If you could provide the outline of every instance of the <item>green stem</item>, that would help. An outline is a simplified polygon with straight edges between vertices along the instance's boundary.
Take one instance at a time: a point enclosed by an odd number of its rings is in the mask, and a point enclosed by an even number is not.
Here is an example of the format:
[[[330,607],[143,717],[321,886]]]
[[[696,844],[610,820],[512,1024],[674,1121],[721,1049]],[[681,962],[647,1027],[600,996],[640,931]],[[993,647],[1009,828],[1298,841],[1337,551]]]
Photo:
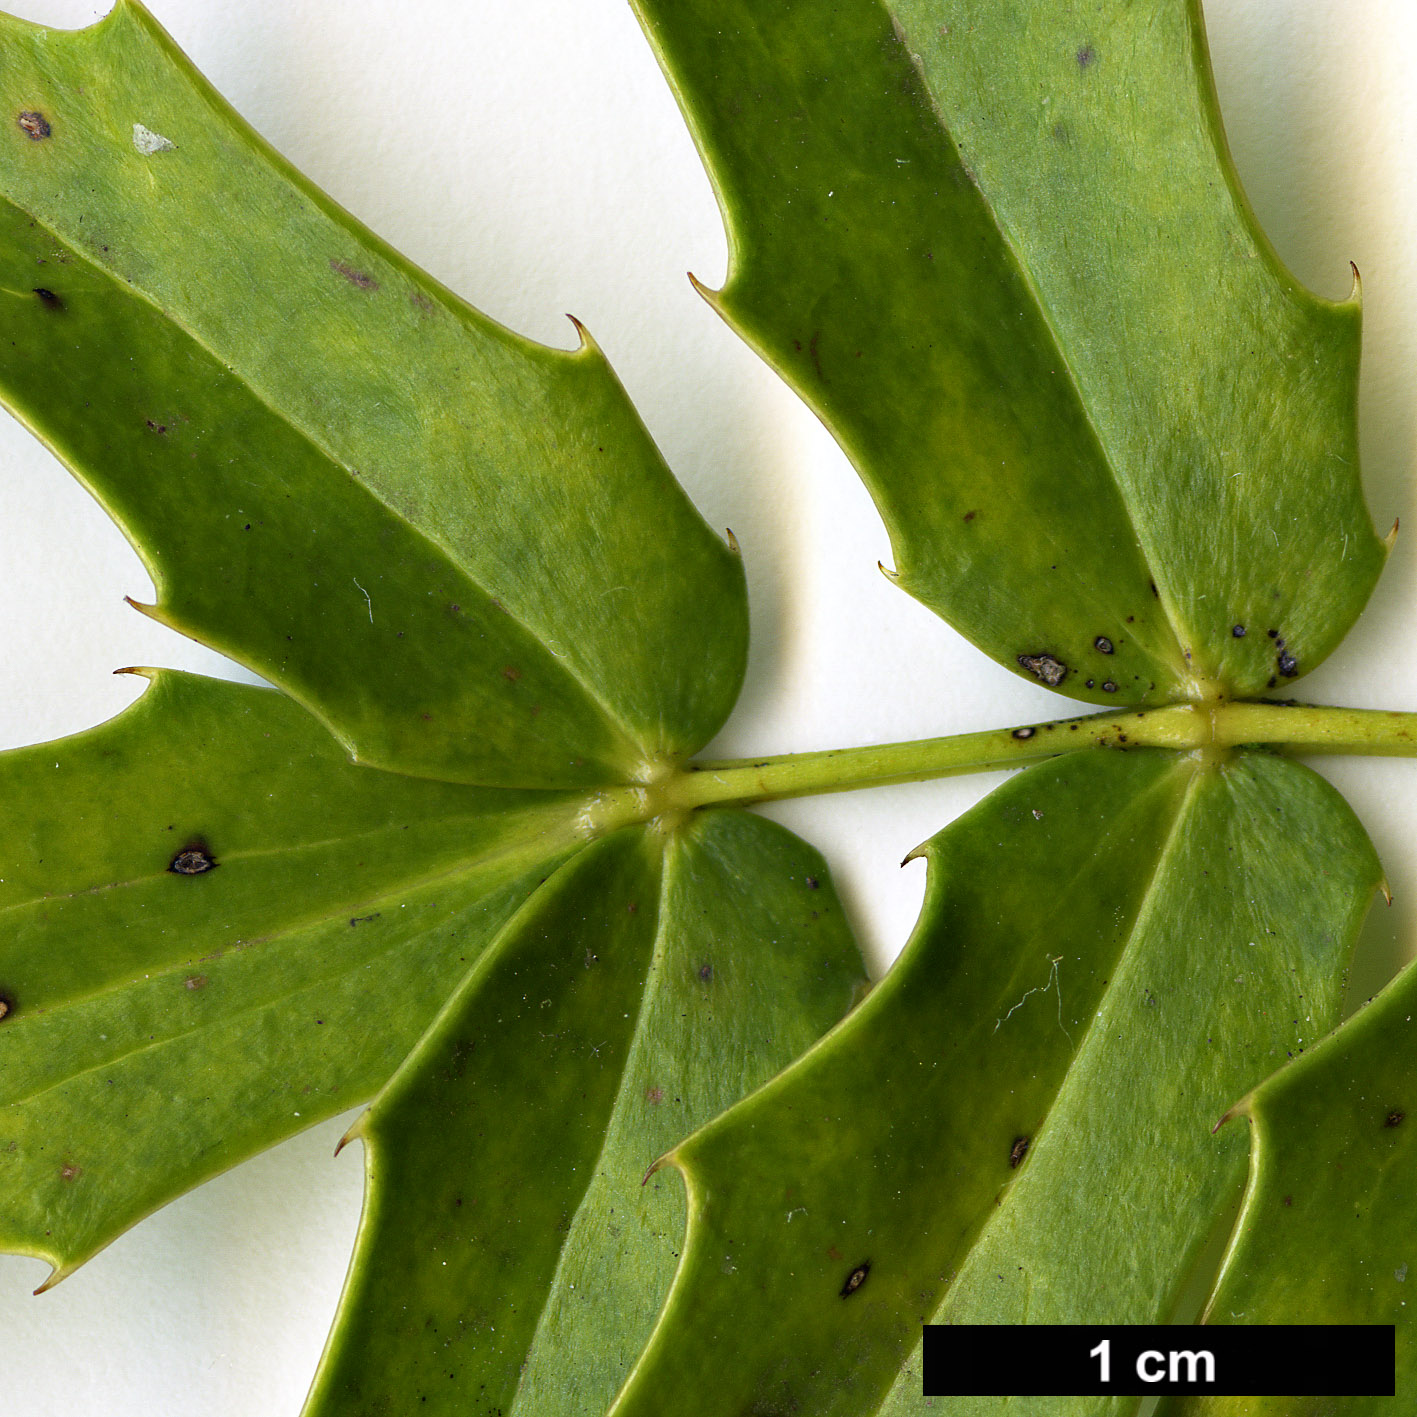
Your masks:
[[[941,738],[724,762],[695,762],[655,782],[606,790],[585,806],[581,829],[596,834],[636,821],[676,815],[709,805],[738,805],[831,792],[936,779],[969,772],[1015,767],[1079,749],[1152,747],[1222,756],[1239,745],[1268,746],[1285,752],[1417,756],[1417,714],[1263,702],[1216,702],[1094,715]]]

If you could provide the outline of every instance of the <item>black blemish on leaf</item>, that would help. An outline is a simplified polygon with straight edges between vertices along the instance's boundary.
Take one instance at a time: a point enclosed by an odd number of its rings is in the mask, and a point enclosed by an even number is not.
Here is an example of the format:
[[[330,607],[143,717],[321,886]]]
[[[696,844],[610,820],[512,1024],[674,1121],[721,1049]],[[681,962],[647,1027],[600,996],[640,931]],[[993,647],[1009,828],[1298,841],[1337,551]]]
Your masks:
[[[1384,1125],[1389,1128],[1393,1128],[1399,1126],[1405,1119],[1405,1112],[1398,1110],[1393,1110],[1386,1115]]]
[[[145,424],[149,430],[160,435],[165,435],[168,431],[167,425],[158,424],[153,419],[148,419]]]
[[[1013,730],[1011,736],[1017,740],[1028,740],[1035,736],[1036,730],[1032,727],[1024,727]]]
[[[859,1290],[868,1277],[872,1264],[867,1260],[858,1265],[846,1278],[839,1292],[841,1298],[847,1298]]]
[[[1095,62],[1097,56],[1096,51],[1091,44],[1085,44],[1076,51],[1076,61],[1080,69],[1085,69]]]
[[[1282,1202],[1285,1207],[1292,1207],[1293,1201],[1292,1196],[1286,1195]]]
[[[33,292],[47,309],[58,311],[64,309],[64,302],[57,294],[46,288],[34,288]]]
[[[13,1016],[16,1011],[16,1003],[14,997],[6,992],[0,991],[0,1022]]]
[[[1269,638],[1274,639],[1278,639],[1278,633],[1277,629],[1270,628],[1266,632]]]
[[[43,114],[37,111],[20,111],[17,116],[17,124],[30,140],[36,142],[46,139],[51,135],[51,125]]]
[[[1298,664],[1293,655],[1287,652],[1281,652],[1277,659],[1277,668],[1284,677],[1295,677],[1298,673]]]
[[[1114,653],[1114,646],[1112,642],[1108,637],[1099,635],[1094,639],[1094,647],[1100,652],[1106,655],[1110,655]]]
[[[370,922],[380,917],[381,912],[376,912],[362,916],[350,918],[349,923],[350,927],[356,927],[361,924]]]
[[[704,963],[699,968],[697,972],[699,979],[703,982],[709,982],[713,976],[713,971],[712,966],[708,963]]]
[[[1275,676],[1271,676],[1267,681],[1267,687],[1274,688],[1277,683],[1277,679]]]
[[[1154,581],[1149,581],[1149,585],[1151,592],[1154,597],[1159,598],[1159,592],[1156,585]]]
[[[1091,678],[1085,681],[1085,688],[1091,689],[1095,687],[1095,680]]]
[[[83,1173],[83,1168],[73,1163],[66,1163],[61,1168],[59,1174],[62,1181],[69,1182],[78,1179]]]
[[[1117,692],[1117,686],[1115,682],[1109,680],[1103,682],[1102,687],[1103,691],[1109,693],[1113,693]]]
[[[369,291],[375,291],[379,289],[379,282],[366,273],[355,268],[345,261],[337,259],[331,259],[329,263],[331,269],[342,276],[353,285],[361,289]]]
[[[1231,633],[1234,638],[1243,638],[1246,634],[1246,627],[1242,624],[1235,624],[1232,628]]]
[[[977,511],[969,511],[963,515],[963,521],[967,523],[975,519],[977,515]]]
[[[188,844],[174,855],[167,869],[172,873],[185,876],[193,876],[203,874],[215,868],[218,863],[203,842],[198,841]]]
[[[1066,665],[1048,653],[1040,653],[1035,655],[1021,654],[1016,657],[1019,665],[1049,687],[1056,687],[1062,683],[1068,672]]]
[[[1009,1165],[1011,1169],[1016,1169],[1025,1157],[1031,1144],[1031,1137],[1027,1135],[1020,1135],[1014,1139],[1009,1155]]]
[[[808,876],[804,878],[808,889],[815,890],[819,889],[820,884],[819,879],[813,876]]]

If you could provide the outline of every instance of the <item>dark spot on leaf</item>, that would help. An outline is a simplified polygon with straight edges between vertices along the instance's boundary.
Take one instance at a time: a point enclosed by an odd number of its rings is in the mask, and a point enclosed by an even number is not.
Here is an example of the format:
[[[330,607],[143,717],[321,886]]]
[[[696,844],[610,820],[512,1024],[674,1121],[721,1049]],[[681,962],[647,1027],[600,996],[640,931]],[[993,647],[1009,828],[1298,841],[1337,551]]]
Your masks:
[[[1159,598],[1159,592],[1155,583],[1154,580],[1149,582],[1150,590],[1154,597]]]
[[[977,515],[977,511],[970,511],[964,514],[963,519],[964,522],[969,522],[975,519]]]
[[[331,269],[341,275],[352,284],[361,289],[371,291],[379,289],[379,283],[372,277],[366,273],[358,270],[345,261],[337,259],[331,259],[329,263]]]
[[[1274,639],[1278,639],[1278,631],[1275,629],[1270,629],[1266,632],[1269,638]]]
[[[811,876],[805,877],[805,883],[809,889],[814,890],[819,889],[820,883],[817,877]]]
[[[835,1261],[839,1261],[842,1257],[834,1244],[827,1249],[827,1257]]]
[[[34,288],[33,292],[47,309],[59,311],[64,309],[64,302],[57,294],[46,288]]]
[[[627,913],[633,915],[638,913],[638,902],[630,902],[627,906]]]
[[[1063,682],[1068,670],[1066,665],[1047,653],[1042,653],[1034,655],[1022,654],[1016,657],[1019,665],[1049,687],[1056,687]]]
[[[1391,1128],[1399,1126],[1405,1119],[1405,1112],[1398,1110],[1393,1110],[1386,1115],[1385,1122],[1385,1126]]]
[[[663,1100],[663,1089],[657,1086],[652,1086],[646,1090],[645,1097],[647,1101],[653,1105],[657,1105]]]
[[[1094,641],[1094,647],[1100,652],[1107,655],[1111,655],[1114,651],[1114,646],[1111,640],[1104,636],[1098,635]]]
[[[1014,1139],[1009,1155],[1009,1165],[1011,1169],[1016,1169],[1025,1157],[1031,1144],[1031,1136],[1021,1135]]]
[[[1241,624],[1237,624],[1232,627],[1231,633],[1234,638],[1243,638],[1246,634],[1246,627]]]
[[[1267,681],[1267,687],[1274,688],[1277,683],[1277,679],[1275,676],[1271,676]]]
[[[846,1278],[840,1291],[840,1297],[845,1298],[849,1297],[860,1289],[868,1277],[871,1266],[870,1261],[864,1261],[854,1269]]]
[[[51,125],[43,114],[37,111],[21,111],[17,116],[17,124],[31,141],[39,142],[51,136]]]
[[[697,972],[700,980],[704,982],[712,980],[713,972],[712,966],[708,963],[704,963],[699,968]]]
[[[349,923],[351,927],[355,927],[362,923],[366,923],[379,918],[381,912],[375,912],[364,916],[350,918]]]
[[[809,344],[809,354],[818,378],[827,383],[818,352],[818,345],[821,331],[817,330],[811,337]]]
[[[205,873],[215,868],[218,864],[202,842],[193,842],[176,853],[169,864],[168,870],[173,873],[186,876],[192,876]]]
[[[1292,1196],[1286,1195],[1282,1202],[1285,1207],[1292,1207],[1293,1201]]]
[[[1013,730],[1011,736],[1017,740],[1028,740],[1035,736],[1036,729],[1032,727],[1024,727]]]
[[[1065,123],[1061,122],[1056,122],[1051,129],[1054,140],[1061,144],[1066,144],[1069,140],[1069,132]]]
[[[76,1164],[70,1163],[65,1163],[61,1168],[59,1173],[60,1177],[63,1181],[68,1182],[78,1179],[83,1173],[82,1168]]]
[[[1286,677],[1295,677],[1298,673],[1298,667],[1297,660],[1287,652],[1283,652],[1278,656],[1277,664],[1280,674]]]
[[[160,435],[165,435],[168,431],[167,426],[158,424],[153,420],[149,419],[145,421],[148,429]]]
[[[16,1011],[16,1002],[12,995],[0,991],[0,1021],[13,1016]]]
[[[522,677],[521,671],[513,666],[508,665],[503,667],[502,671],[502,676],[510,682],[516,682]]]
[[[1076,61],[1080,69],[1085,69],[1095,62],[1097,55],[1093,45],[1087,44],[1078,49],[1076,53]]]
[[[1095,680],[1090,678],[1085,681],[1085,688],[1091,689],[1095,687]]]
[[[185,988],[191,991],[198,991],[205,987],[208,982],[207,976],[203,975],[194,975],[186,978],[185,983]]]
[[[1113,693],[1117,692],[1117,686],[1115,682],[1109,680],[1103,682],[1102,687],[1103,691],[1109,693]]]

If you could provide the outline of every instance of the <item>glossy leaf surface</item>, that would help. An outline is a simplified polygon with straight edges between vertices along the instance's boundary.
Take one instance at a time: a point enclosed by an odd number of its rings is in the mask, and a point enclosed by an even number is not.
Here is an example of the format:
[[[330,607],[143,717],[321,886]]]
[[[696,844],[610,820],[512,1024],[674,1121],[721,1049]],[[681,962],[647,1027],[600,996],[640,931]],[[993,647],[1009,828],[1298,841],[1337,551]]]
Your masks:
[[[309,715],[275,692],[164,671],[131,710],[82,736],[0,755],[0,1061],[0,1247],[45,1259],[66,1273],[151,1209],[259,1149],[354,1104],[383,1085],[504,921],[563,857],[583,844],[575,798],[434,783],[355,767]]]
[[[1311,1051],[1265,1081],[1236,1109],[1251,1121],[1252,1174],[1246,1200],[1205,1321],[1212,1323],[1393,1324],[1397,1331],[1397,1397],[1343,1398],[1250,1397],[1173,1400],[1161,1410],[1172,1417],[1363,1417],[1400,1410],[1417,1377],[1409,1274],[1417,1273],[1417,1144],[1412,1127],[1417,1115],[1417,969],[1410,967],[1376,999]]]
[[[860,961],[819,856],[782,829],[746,814],[717,811],[666,837],[653,827],[622,831],[584,852],[540,891],[505,930],[437,1024],[355,1129],[369,1148],[368,1201],[342,1317],[308,1411],[314,1417],[413,1407],[426,1412],[583,1413],[607,1408],[644,1343],[674,1272],[685,1216],[673,1175],[645,1176],[657,1155],[790,1061],[845,1012],[861,980]]]
[[[0,89],[45,124],[42,136],[9,121],[0,140],[0,395],[76,471],[135,542],[159,589],[158,617],[249,665],[316,711],[363,761],[425,776],[509,786],[592,784],[638,776],[705,743],[737,696],[747,641],[741,565],[686,502],[594,344],[569,354],[524,341],[477,314],[358,225],[267,147],[200,78],[139,4],[123,0],[106,20],[77,33],[0,20]],[[139,140],[134,121],[168,146]]]
[[[685,1258],[654,1340],[614,1414],[916,1411],[922,1404],[916,1347],[922,1322],[1156,1322],[1169,1318],[1190,1266],[1244,1172],[1244,1146],[1212,1127],[1231,1102],[1336,1019],[1347,955],[1380,873],[1361,829],[1337,795],[1310,772],[1278,758],[1244,754],[1213,767],[1166,753],[1068,756],[1021,774],[924,847],[931,873],[922,919],[903,956],[863,1005],[803,1060],[670,1153],[686,1177],[692,1204]],[[1097,1401],[1030,1400],[1040,1413],[1095,1412]],[[950,1411],[992,1413],[1008,1401],[954,1399]]]
[[[1359,325],[1357,301],[1337,306],[1306,293],[1280,264],[1247,209],[1224,145],[1198,8],[1191,0],[1070,6],[1003,0],[635,0],[699,143],[722,201],[732,251],[727,284],[711,301],[815,407],[862,472],[892,535],[900,583],[1006,666],[1084,700],[1159,702],[1213,691],[1250,696],[1311,668],[1330,651],[1363,606],[1384,559],[1357,484],[1355,410]]]

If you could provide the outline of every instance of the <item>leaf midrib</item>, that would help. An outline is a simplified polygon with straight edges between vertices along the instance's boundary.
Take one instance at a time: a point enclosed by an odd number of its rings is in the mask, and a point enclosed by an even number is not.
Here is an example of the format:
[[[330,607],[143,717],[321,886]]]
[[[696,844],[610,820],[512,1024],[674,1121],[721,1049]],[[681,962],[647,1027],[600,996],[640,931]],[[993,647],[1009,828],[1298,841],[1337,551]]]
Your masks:
[[[1030,296],[1048,335],[1075,404],[1091,435],[1101,461],[1113,483],[1126,521],[1136,538],[1157,593],[1157,598],[1175,642],[1177,686],[1195,700],[1204,696],[1194,688],[1195,679],[1205,677],[1190,657],[1197,637],[1186,627],[1172,594],[1162,562],[1158,563],[1150,537],[1144,532],[1123,489],[1112,453],[1101,435],[1091,408],[1082,392],[1077,372],[1064,350],[1051,308],[1039,289],[1031,266],[1022,258],[1012,233],[1002,219],[974,167],[965,165],[952,127],[947,119],[920,55],[912,48],[907,28],[900,22],[889,0],[874,0],[890,23],[905,55],[917,75],[939,127],[959,156],[960,166],[980,198],[1020,280]]]
[[[454,867],[411,878],[378,894],[346,900],[338,906],[296,919],[271,932],[246,939],[235,939],[216,953],[218,958],[237,950],[247,950],[263,945],[275,945],[288,936],[315,928],[347,915],[349,911],[385,904],[403,896],[443,882],[451,887],[485,869],[523,857],[528,870],[537,860],[549,863],[547,880],[568,862],[554,862],[559,849],[575,857],[591,842],[565,842],[558,848],[548,848],[535,838],[459,861]],[[132,988],[137,981],[125,979],[82,994],[73,995],[47,1006],[38,1006],[15,1015],[15,1026],[22,1025],[25,1019],[52,1018],[68,1010],[87,1005]],[[145,971],[142,982],[178,975],[190,967],[191,958]],[[122,1054],[62,1079],[64,1083],[95,1069],[114,1065],[131,1054]],[[210,1025],[204,1024],[144,1047],[172,1041]],[[275,995],[265,1001],[267,1005],[289,995]],[[12,1105],[0,1099],[0,1106]]]
[[[553,1301],[561,1294],[561,1280],[568,1262],[570,1237],[574,1234],[604,1163],[614,1130],[614,1122],[627,1095],[637,1050],[642,1042],[652,980],[664,955],[666,908],[672,868],[670,857],[678,848],[677,837],[666,845],[661,861],[654,941],[647,963],[636,1014],[622,1065],[620,1082],[613,1101],[606,1115],[607,1121],[594,1163],[587,1169],[588,1180],[559,1250],[556,1265],[539,1306],[535,1323],[525,1349],[528,1359],[541,1343]],[[528,1366],[524,1361],[510,1411],[511,1417],[516,1417]]]
[[[77,251],[90,267],[123,293],[134,294],[190,340],[204,354],[235,377],[256,403],[333,467],[344,473],[354,487],[368,495],[387,515],[432,546],[487,599],[496,600],[503,613],[543,652],[554,669],[564,673],[628,746],[647,758],[652,752],[573,660],[551,645],[550,639],[484,584],[472,568],[465,565],[436,531],[420,526],[388,501],[377,485],[367,480],[293,415],[275,406],[262,388],[238,366],[229,362],[178,314],[162,305],[142,285],[123,281],[111,267],[98,260],[91,245],[81,238],[63,235],[50,219],[4,195],[0,199],[36,223],[60,245]],[[164,569],[139,540],[128,537],[122,521],[99,489],[92,485],[83,471],[75,467],[70,470],[124,532],[162,596]],[[314,715],[339,741],[353,748],[317,705],[289,687],[281,688]],[[69,464],[20,410],[7,404],[8,410],[68,468]],[[577,352],[556,351],[574,359]]]

